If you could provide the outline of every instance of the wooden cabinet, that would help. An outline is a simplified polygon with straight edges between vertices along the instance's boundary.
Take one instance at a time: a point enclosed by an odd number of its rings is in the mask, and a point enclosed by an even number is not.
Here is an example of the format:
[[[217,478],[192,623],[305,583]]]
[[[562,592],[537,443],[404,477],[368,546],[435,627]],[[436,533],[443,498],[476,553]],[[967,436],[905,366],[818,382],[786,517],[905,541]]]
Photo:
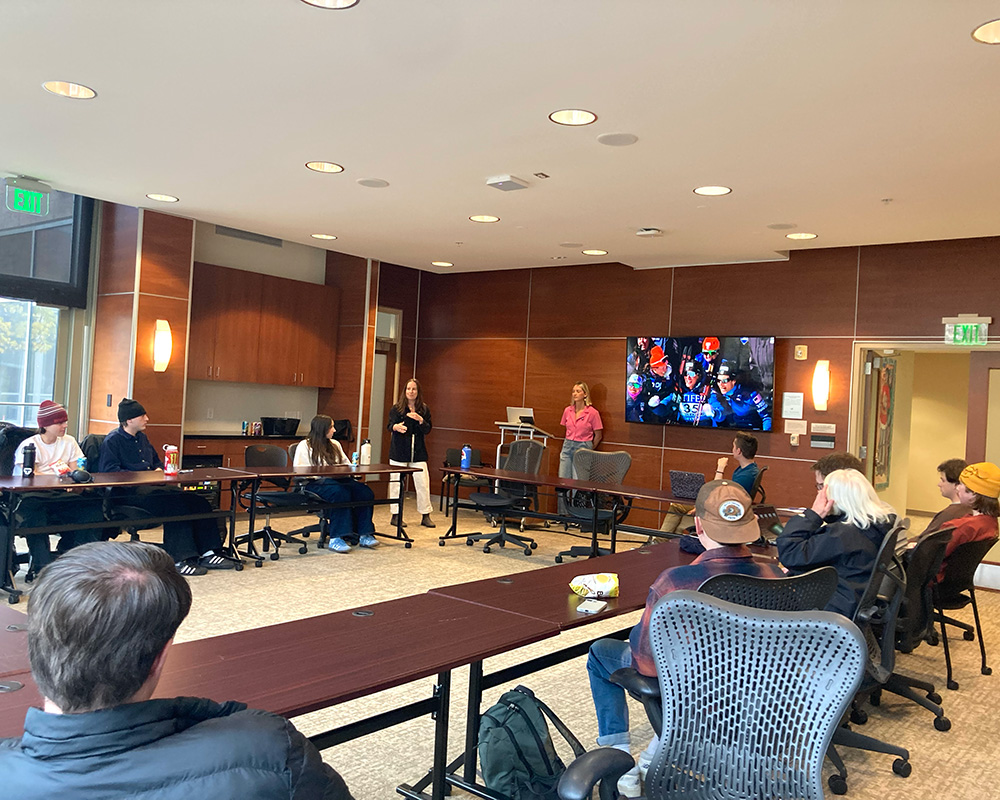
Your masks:
[[[337,330],[339,318],[339,292],[337,288],[200,263],[196,263],[192,282],[191,329],[188,359],[188,378],[192,379],[332,388],[334,384]]]
[[[264,275],[249,272],[196,263],[192,280],[191,325],[188,361],[188,377],[192,379],[258,383],[259,316]]]

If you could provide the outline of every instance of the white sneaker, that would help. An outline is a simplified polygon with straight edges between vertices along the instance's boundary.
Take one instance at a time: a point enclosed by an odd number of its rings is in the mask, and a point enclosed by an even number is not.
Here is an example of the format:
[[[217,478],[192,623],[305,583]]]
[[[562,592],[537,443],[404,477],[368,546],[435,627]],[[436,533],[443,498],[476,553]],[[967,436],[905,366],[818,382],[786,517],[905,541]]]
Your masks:
[[[638,798],[642,796],[641,785],[641,779],[639,766],[634,766],[631,770],[623,775],[619,780],[617,786],[618,791],[621,796],[631,798]]]

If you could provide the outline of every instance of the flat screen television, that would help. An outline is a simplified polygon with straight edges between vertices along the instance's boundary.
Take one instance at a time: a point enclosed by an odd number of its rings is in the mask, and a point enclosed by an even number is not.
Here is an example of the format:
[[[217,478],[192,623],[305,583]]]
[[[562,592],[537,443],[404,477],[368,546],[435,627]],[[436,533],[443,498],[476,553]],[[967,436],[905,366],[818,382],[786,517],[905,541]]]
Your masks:
[[[626,422],[767,431],[772,428],[774,387],[774,337],[707,337],[628,337],[627,342],[626,367]]]

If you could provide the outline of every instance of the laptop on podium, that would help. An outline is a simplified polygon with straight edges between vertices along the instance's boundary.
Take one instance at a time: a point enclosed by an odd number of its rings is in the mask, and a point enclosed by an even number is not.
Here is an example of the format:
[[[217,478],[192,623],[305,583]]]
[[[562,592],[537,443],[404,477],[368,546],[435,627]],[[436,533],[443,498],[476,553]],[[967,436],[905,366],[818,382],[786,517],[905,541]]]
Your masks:
[[[506,407],[507,419],[507,423],[512,425],[529,424],[534,425],[533,408],[527,407]]]

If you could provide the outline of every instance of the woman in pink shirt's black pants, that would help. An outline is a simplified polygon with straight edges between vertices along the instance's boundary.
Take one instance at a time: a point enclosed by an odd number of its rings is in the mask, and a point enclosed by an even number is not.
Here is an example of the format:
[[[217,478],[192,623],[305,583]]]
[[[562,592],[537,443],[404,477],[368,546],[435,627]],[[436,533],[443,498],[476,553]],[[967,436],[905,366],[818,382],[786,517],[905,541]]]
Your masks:
[[[589,388],[586,383],[580,382],[573,385],[571,396],[571,404],[564,410],[560,424],[566,428],[566,435],[560,455],[559,476],[565,478],[577,478],[573,468],[573,456],[578,449],[596,449],[601,440],[603,426],[599,412],[591,404]],[[558,514],[567,515],[565,494],[560,492],[558,500]]]

